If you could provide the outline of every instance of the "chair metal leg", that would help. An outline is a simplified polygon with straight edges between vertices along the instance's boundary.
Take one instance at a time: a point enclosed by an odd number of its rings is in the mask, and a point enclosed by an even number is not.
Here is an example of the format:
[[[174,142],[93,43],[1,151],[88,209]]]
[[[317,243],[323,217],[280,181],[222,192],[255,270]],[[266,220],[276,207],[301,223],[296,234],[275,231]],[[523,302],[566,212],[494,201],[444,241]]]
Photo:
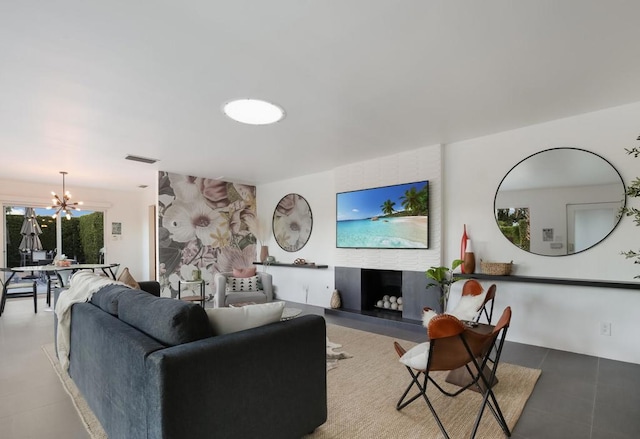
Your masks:
[[[6,289],[3,288],[3,292],[1,301],[0,302],[0,316],[3,314],[5,306],[7,293]]]
[[[426,395],[426,382],[425,385],[425,391],[423,394],[424,399],[428,406],[440,429],[445,439],[449,439],[450,438],[436,412],[434,408]]]
[[[427,375],[420,371],[416,373],[409,367],[405,366],[411,375],[412,377],[412,381],[407,388],[400,399],[397,404],[396,409],[400,410],[408,405],[422,396],[440,429],[445,438],[445,439],[449,439],[449,436],[441,421],[426,394],[427,388],[427,384],[429,380],[435,383],[432,379],[430,379]],[[408,400],[403,402],[404,399],[415,384],[418,388],[419,392]],[[425,376],[422,385],[419,380],[420,375]]]
[[[417,399],[423,394],[424,390],[424,386],[420,385],[419,378],[422,372],[414,373],[413,369],[407,366],[405,366],[411,375],[413,379],[399,400],[396,406],[397,411],[402,409]],[[415,384],[418,388],[419,392],[408,400],[403,403],[404,399]],[[426,382],[424,385],[426,386]]]
[[[480,366],[474,357],[473,361],[478,370],[483,371],[488,361],[494,363],[489,379],[482,372],[478,374],[486,389],[483,395],[483,401],[475,422],[471,437],[474,439],[486,406],[488,406],[494,417],[507,437],[512,436],[506,421],[500,408],[490,383],[493,383],[496,373],[497,366],[501,355],[505,334],[504,332],[500,345],[496,347],[495,342],[490,348]],[[491,352],[495,349],[497,351],[494,360],[490,359]]]

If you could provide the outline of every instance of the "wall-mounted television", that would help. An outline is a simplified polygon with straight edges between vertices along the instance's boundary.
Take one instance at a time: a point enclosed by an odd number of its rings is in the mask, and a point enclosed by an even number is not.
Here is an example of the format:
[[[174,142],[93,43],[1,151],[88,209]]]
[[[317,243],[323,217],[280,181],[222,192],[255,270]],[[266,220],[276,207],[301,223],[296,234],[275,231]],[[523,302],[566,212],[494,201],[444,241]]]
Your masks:
[[[336,248],[412,249],[428,249],[428,208],[429,204],[428,181],[416,182],[347,192],[337,193],[336,200],[337,223],[336,228]]]

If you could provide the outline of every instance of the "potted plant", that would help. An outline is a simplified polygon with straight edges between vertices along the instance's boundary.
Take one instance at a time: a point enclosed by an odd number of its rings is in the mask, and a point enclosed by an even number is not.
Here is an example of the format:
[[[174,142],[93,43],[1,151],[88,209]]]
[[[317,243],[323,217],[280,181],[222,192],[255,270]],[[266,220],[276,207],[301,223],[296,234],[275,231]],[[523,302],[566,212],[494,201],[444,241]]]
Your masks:
[[[427,288],[435,287],[436,285],[440,290],[440,300],[442,307],[442,312],[446,312],[451,285],[459,279],[454,278],[453,271],[464,262],[460,259],[456,259],[451,263],[451,268],[443,266],[435,267],[430,267],[426,272],[427,278],[431,279],[436,283],[429,284]]]
[[[626,195],[632,197],[640,197],[640,177],[636,177],[634,181],[633,180],[627,189]],[[626,207],[628,208],[623,209],[623,213],[627,216],[633,217],[636,225],[640,227],[640,209]],[[640,250],[638,251],[629,250],[629,251],[621,253],[628,259],[633,258],[635,259],[634,264],[640,264]],[[640,154],[640,147],[635,147],[630,149],[624,148],[628,155],[633,155],[636,159]],[[633,278],[640,278],[639,274]],[[640,136],[636,139],[640,141]]]

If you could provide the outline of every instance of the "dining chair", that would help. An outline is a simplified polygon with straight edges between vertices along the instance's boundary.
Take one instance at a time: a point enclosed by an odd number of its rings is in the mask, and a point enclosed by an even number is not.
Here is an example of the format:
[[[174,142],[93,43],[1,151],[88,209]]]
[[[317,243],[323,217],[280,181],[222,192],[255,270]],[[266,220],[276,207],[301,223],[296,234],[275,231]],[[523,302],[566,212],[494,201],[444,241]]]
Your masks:
[[[483,396],[470,437],[475,437],[484,412],[487,406],[507,437],[511,434],[493,391],[493,385],[506,334],[511,318],[511,307],[506,307],[499,321],[490,333],[481,333],[466,325],[453,315],[447,314],[436,315],[429,322],[427,330],[429,341],[419,344],[407,351],[398,342],[394,342],[394,348],[411,376],[411,381],[396,405],[399,411],[422,396],[445,439],[449,436],[437,413],[436,408],[427,394],[427,387],[430,382],[444,395],[454,397],[469,389],[474,389]],[[440,371],[452,371],[461,368],[465,368],[469,375],[468,383],[453,392],[445,390],[436,380],[432,373]],[[488,367],[489,355],[495,346],[496,352],[492,367]],[[414,385],[419,390],[416,394],[406,399]]]
[[[9,268],[0,268],[2,272],[2,276],[0,276],[0,283],[2,287],[2,297],[0,301],[0,316],[3,314],[6,302],[8,298],[28,297],[32,296],[34,301],[34,312],[37,313],[37,291],[36,280],[30,280],[26,282],[13,282],[13,278],[16,273]]]

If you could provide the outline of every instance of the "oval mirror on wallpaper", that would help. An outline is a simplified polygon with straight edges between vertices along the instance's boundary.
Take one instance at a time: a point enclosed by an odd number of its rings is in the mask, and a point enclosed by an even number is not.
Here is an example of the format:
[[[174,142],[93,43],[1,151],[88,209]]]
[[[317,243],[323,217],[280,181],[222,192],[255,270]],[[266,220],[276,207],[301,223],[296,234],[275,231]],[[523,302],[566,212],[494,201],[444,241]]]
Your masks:
[[[497,223],[503,235],[519,248],[534,254],[549,256],[560,256],[573,254],[589,249],[607,237],[620,221],[620,209],[625,206],[625,187],[619,172],[606,160],[597,154],[577,148],[555,148],[542,151],[525,158],[514,166],[502,180],[495,195],[494,210]]]
[[[300,195],[292,193],[283,197],[277,205],[274,211],[272,223],[273,233],[277,243],[284,250],[290,252],[294,252],[303,248],[309,240],[312,231],[313,219],[310,207],[306,199]]]

